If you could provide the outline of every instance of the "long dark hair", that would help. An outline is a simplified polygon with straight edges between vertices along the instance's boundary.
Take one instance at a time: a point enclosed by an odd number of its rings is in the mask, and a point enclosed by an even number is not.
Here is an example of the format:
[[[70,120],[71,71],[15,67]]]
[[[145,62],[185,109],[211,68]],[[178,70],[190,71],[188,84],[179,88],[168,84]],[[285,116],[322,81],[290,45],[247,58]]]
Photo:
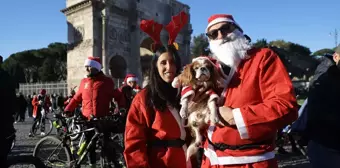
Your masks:
[[[166,47],[161,47],[158,49],[156,51],[151,62],[149,82],[147,86],[146,85],[146,90],[147,94],[145,99],[147,107],[151,110],[153,110],[149,108],[155,108],[160,111],[164,111],[167,109],[167,105],[169,105],[175,108],[179,109],[179,100],[180,100],[177,89],[172,87],[171,83],[168,83],[163,80],[160,76],[159,71],[158,73],[157,62],[158,58],[164,53],[168,52],[172,56],[174,61],[176,65],[176,77],[179,73],[181,68],[181,61],[179,56],[178,55],[177,51],[173,45],[170,45]]]

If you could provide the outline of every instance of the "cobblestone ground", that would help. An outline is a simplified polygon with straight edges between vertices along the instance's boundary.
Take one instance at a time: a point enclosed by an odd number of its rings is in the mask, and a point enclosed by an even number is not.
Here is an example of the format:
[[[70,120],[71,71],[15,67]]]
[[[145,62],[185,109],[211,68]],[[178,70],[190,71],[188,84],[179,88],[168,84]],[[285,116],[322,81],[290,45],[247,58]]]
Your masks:
[[[26,118],[26,122],[20,122],[15,124],[15,128],[17,129],[16,138],[16,143],[14,148],[12,151],[11,155],[15,156],[18,155],[32,155],[35,145],[38,141],[41,138],[37,137],[28,137],[28,134],[31,126],[33,122],[31,118]],[[309,167],[308,160],[306,159],[302,156],[292,154],[289,154],[285,155],[278,155],[277,157],[279,161],[279,167],[282,168],[307,168]],[[26,167],[28,166],[13,166],[16,168]],[[55,134],[55,130],[53,130],[51,134]],[[287,151],[291,151],[290,150],[287,146]],[[88,167],[84,165],[83,167]]]

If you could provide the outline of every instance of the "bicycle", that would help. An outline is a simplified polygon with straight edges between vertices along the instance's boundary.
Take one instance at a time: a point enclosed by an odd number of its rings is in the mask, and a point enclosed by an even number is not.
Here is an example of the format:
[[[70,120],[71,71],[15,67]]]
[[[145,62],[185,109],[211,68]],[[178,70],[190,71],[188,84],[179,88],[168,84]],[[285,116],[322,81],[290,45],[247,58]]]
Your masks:
[[[20,167],[32,167],[32,165],[36,168],[44,168],[46,167],[39,158],[35,157],[31,156],[33,155],[25,156],[26,155],[18,156],[13,156],[9,155],[11,156],[7,156],[7,165],[0,165],[3,167],[13,167],[11,166],[18,167],[20,164]],[[7,142],[11,142],[11,147],[9,153],[11,153],[15,145],[16,133],[16,129],[10,136],[6,137]]]
[[[31,132],[33,136],[37,136],[38,135],[42,136],[43,137],[49,135],[52,131],[53,127],[51,119],[48,117],[46,116],[50,113],[48,113],[43,109],[41,110],[42,116],[40,118],[34,121]],[[44,129],[44,132],[42,132],[39,134],[37,132],[38,130],[42,131],[40,130]],[[46,124],[43,127],[42,123]],[[47,128],[46,126],[47,123]]]
[[[76,120],[82,117],[81,114],[75,115],[71,117],[64,117],[60,114],[54,114],[54,118],[57,120],[53,121],[53,125],[57,130],[57,135],[60,137],[64,134],[68,132],[69,133],[77,133],[81,131],[83,129],[81,125],[75,123],[75,119]],[[80,135],[81,134],[73,134],[75,135],[71,135],[70,137],[72,141],[79,139]]]
[[[97,146],[97,142],[100,150],[100,161],[101,167],[109,168],[114,166],[115,167],[124,167],[116,163],[114,158],[109,157],[114,156],[118,153],[111,153],[115,151],[123,152],[123,148],[114,140],[114,136],[109,136],[109,138],[103,137],[109,135],[104,135],[104,131],[106,133],[112,128],[122,127],[119,122],[120,117],[116,115],[106,117],[97,119],[98,118],[94,118],[89,121],[77,121],[74,123],[85,125],[92,125],[95,127],[81,131],[77,133],[65,134],[63,138],[59,139],[53,136],[47,136],[41,139],[36,145],[32,156],[38,157],[44,161],[47,166],[55,166],[75,168],[79,168],[84,160],[85,156],[89,153],[89,149]],[[83,142],[81,146],[76,153],[75,147],[70,137],[75,134],[82,134],[89,131],[94,131],[94,134],[88,144]],[[47,146],[47,149],[52,150],[47,159],[37,155],[42,154],[43,144],[47,142],[51,142],[56,143],[56,148],[54,144],[54,146]],[[53,153],[58,150],[64,152],[64,156],[59,153]],[[120,129],[115,132],[121,132]],[[48,149],[50,147],[53,149]]]

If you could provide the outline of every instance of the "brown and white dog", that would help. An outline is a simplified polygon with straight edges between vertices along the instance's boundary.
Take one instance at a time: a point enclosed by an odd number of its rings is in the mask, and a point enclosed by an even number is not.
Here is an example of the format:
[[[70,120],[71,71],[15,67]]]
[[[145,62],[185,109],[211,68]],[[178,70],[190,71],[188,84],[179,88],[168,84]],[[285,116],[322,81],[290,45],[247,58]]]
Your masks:
[[[201,56],[194,59],[192,63],[185,66],[181,74],[175,78],[172,84],[173,87],[178,88],[182,87],[181,96],[181,103],[180,116],[183,118],[188,118],[188,125],[193,132],[193,136],[196,140],[188,146],[187,155],[187,160],[192,155],[198,151],[200,145],[203,137],[199,134],[201,129],[208,126],[210,120],[210,125],[215,125],[219,120],[217,113],[217,102],[219,97],[216,92],[220,86],[224,84],[224,80],[218,71],[217,68],[210,57]],[[210,96],[201,99],[197,102],[192,101],[198,89],[202,89],[207,90],[207,94]]]

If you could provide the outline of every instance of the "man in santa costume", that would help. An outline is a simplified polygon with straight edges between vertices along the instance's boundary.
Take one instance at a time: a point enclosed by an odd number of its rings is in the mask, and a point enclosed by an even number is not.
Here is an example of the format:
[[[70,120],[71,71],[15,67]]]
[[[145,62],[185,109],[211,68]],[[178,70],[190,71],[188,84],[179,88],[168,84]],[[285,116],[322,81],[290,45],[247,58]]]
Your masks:
[[[82,103],[82,115],[90,120],[92,117],[99,118],[111,115],[110,112],[110,105],[113,99],[117,100],[117,97],[119,97],[119,93],[114,90],[114,83],[112,79],[108,77],[101,71],[102,67],[100,58],[91,56],[86,59],[84,65],[85,70],[86,68],[87,77],[81,80],[78,90],[69,103],[65,108],[66,115],[73,113],[78,106],[78,104]],[[89,160],[92,167],[95,167],[96,159],[96,155],[95,148],[89,148]],[[95,132],[86,132],[85,135],[87,144],[89,143]],[[107,137],[110,133],[104,132],[104,137]],[[114,161],[115,166],[120,167],[118,162]],[[89,125],[85,127],[90,127]]]
[[[220,98],[220,104],[219,113],[221,122],[216,126],[210,126],[207,131],[207,139],[204,145],[204,154],[202,162],[202,167],[225,168],[223,167],[242,168],[250,167],[257,168],[273,168],[278,167],[274,152],[275,146],[275,139],[277,130],[291,123],[297,119],[297,105],[294,90],[290,79],[283,64],[280,59],[272,50],[265,48],[252,48],[248,39],[244,36],[243,31],[231,15],[221,14],[216,14],[209,18],[206,30],[206,34],[209,38],[210,48],[215,57],[223,65],[222,69],[228,77],[223,91]]]

